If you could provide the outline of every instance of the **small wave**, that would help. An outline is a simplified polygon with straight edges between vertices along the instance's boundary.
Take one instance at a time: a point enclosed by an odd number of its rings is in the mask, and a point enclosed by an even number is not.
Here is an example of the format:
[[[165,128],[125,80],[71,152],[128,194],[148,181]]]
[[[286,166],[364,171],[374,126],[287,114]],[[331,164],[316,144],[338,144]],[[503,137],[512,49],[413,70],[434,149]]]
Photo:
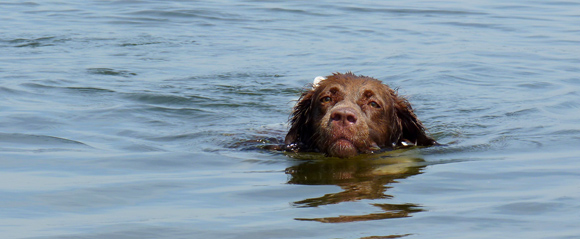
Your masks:
[[[61,38],[54,36],[50,36],[46,37],[34,38],[29,39],[25,38],[20,38],[9,40],[5,40],[1,42],[7,43],[10,46],[19,48],[30,47],[32,48],[48,46],[53,46],[60,43],[63,43],[70,40],[71,39],[65,38]]]
[[[111,93],[115,93],[115,91],[113,90],[103,88],[93,87],[65,87],[49,85],[37,83],[22,83],[21,86],[32,89],[44,90],[65,91],[66,93],[79,94],[88,94],[86,93],[92,94]],[[0,89],[0,93],[2,91],[1,87]]]
[[[107,89],[91,87],[65,87],[68,89],[74,91],[85,93],[114,93],[115,91]]]
[[[152,141],[163,142],[167,142],[185,140],[190,140],[197,139],[201,137],[210,136],[216,134],[215,132],[194,132],[196,133],[191,133],[176,135],[172,135],[148,138],[148,140]]]
[[[151,45],[160,44],[163,42],[143,42],[139,43],[125,43],[119,44],[119,46],[124,47],[131,47],[136,46]]]
[[[434,22],[431,24],[437,24],[453,26],[457,27],[468,28],[493,29],[508,31],[514,31],[515,29],[502,26],[498,24],[478,23],[457,22],[451,21],[453,22]]]
[[[486,13],[470,11],[451,10],[429,9],[416,9],[394,8],[387,8],[365,7],[343,7],[342,9],[349,11],[370,13],[374,12],[385,13],[397,14],[412,15],[423,15],[427,14],[432,15],[455,15],[453,16],[462,15],[487,15]]]
[[[16,133],[0,133],[0,141],[4,146],[7,144],[18,146],[22,145],[27,147],[34,146],[76,146],[92,148],[92,147],[82,142],[53,136],[41,135],[36,135]]]
[[[0,2],[0,6],[5,5],[12,6],[10,5],[25,6],[39,6],[40,4],[33,2],[28,1],[26,2]]]
[[[124,70],[117,70],[109,68],[88,68],[87,71],[89,74],[100,75],[116,76],[129,77],[137,75],[136,73],[131,72]]]
[[[298,14],[302,15],[319,16],[328,16],[328,14],[325,14],[316,12],[308,11],[301,9],[292,9],[276,7],[277,8],[271,8],[265,9],[269,12],[282,13]]]
[[[522,109],[505,113],[505,115],[509,117],[516,116],[520,116],[527,115],[540,112],[541,111],[537,108],[525,108],[527,109]]]
[[[22,91],[6,87],[0,86],[0,97],[8,95],[20,95],[24,94],[24,91]]]
[[[149,107],[148,106],[147,111],[152,112],[159,112],[167,114],[170,117],[177,117],[181,116],[182,117],[199,119],[213,115],[212,113],[208,111],[203,109],[189,108],[178,108],[162,107],[156,106],[154,107]]]
[[[240,16],[232,14],[227,14],[205,10],[143,10],[141,11],[137,11],[129,14],[133,15],[150,17],[154,16],[156,17],[179,18],[194,18],[208,20],[233,21],[244,21],[248,20]]]
[[[526,88],[528,89],[545,91],[548,89],[556,89],[560,87],[556,84],[549,82],[541,82],[537,81],[539,82],[528,82],[519,84],[518,87]]]
[[[126,98],[139,102],[149,104],[173,105],[188,105],[192,103],[200,100],[205,101],[208,99],[201,97],[197,97],[193,96],[191,97],[187,97],[175,95],[162,94],[140,93],[126,93]]]
[[[567,112],[571,113],[572,112],[571,110],[577,111],[575,110],[580,109],[580,103],[576,100],[567,100],[550,106],[550,108],[556,110],[556,111]]]

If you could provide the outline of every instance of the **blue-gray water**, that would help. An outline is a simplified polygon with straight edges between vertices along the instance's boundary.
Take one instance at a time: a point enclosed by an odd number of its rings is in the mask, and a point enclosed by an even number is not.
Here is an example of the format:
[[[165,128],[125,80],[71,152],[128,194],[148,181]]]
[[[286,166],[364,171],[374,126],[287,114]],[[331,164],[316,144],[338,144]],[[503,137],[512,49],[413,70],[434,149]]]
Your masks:
[[[580,12],[579,1],[269,1],[165,1],[143,0],[121,1],[0,1],[0,238],[477,238],[580,238]],[[382,156],[345,161],[297,159],[282,153],[246,149],[261,139],[283,138],[290,111],[302,88],[316,76],[348,71],[378,78],[407,96],[433,137],[447,146],[388,153]]]

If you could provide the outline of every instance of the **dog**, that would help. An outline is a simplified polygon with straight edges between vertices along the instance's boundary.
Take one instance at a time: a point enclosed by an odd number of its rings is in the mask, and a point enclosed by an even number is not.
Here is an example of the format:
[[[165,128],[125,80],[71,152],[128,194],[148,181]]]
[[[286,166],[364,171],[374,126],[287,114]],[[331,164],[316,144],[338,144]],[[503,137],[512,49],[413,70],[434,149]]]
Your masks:
[[[426,134],[425,128],[414,112],[410,104],[405,98],[398,95],[396,91],[376,79],[348,72],[343,74],[335,73],[326,77],[317,77],[312,85],[312,88],[303,92],[294,107],[289,120],[290,128],[284,140],[286,151],[293,151],[320,152],[330,157],[347,158],[362,154],[367,154],[400,147],[417,146],[429,146],[438,144],[435,140]]]

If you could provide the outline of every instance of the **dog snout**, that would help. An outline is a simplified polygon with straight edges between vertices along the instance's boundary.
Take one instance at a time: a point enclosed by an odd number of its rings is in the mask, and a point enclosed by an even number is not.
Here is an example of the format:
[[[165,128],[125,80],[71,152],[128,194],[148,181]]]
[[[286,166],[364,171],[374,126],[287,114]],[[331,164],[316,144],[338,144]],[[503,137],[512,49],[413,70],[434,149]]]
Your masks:
[[[356,110],[353,109],[349,107],[341,107],[343,108],[334,109],[331,113],[330,117],[331,123],[336,124],[338,124],[342,126],[346,126],[353,125],[357,123],[358,118]]]

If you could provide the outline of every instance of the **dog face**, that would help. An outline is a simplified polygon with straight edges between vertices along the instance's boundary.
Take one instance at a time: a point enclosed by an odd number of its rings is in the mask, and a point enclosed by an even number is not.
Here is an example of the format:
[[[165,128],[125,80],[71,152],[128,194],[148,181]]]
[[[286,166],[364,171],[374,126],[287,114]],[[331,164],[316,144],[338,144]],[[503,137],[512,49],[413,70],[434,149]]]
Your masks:
[[[291,127],[285,139],[287,145],[294,144],[301,150],[322,152],[329,156],[342,158],[355,156],[360,153],[368,153],[388,147],[394,147],[398,145],[432,145],[437,142],[425,135],[424,128],[413,112],[409,104],[404,98],[397,96],[396,92],[376,79],[363,76],[357,76],[351,73],[341,74],[336,73],[314,84],[313,88],[303,93],[295,107],[290,121]]]

